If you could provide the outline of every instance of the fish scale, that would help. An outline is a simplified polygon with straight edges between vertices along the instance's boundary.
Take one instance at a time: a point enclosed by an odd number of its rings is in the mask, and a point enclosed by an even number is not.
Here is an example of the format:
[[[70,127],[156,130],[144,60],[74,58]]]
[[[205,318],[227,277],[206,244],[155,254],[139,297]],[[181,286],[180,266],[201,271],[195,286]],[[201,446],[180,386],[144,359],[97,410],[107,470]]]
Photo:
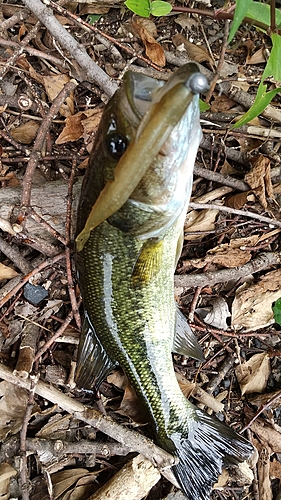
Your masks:
[[[236,463],[244,461],[253,451],[251,444],[222,423],[194,406],[185,398],[178,385],[173,368],[172,351],[202,359],[202,353],[194,335],[175,305],[174,294],[174,270],[181,250],[183,227],[191,190],[193,166],[201,135],[199,120],[198,92],[202,89],[202,79],[193,63],[179,69],[166,84],[156,82],[150,78],[131,73],[125,75],[123,84],[105,108],[83,183],[78,211],[76,260],[79,282],[84,302],[85,316],[79,345],[76,380],[78,386],[86,389],[97,388],[116,364],[122,367],[147,413],[157,443],[180,460],[171,469],[188,500],[207,500],[213,484],[217,479],[224,463]],[[127,181],[127,175],[134,180],[133,189]],[[149,147],[144,147],[147,139]]]
[[[93,232],[81,255],[84,264],[83,268],[87,269],[86,277],[80,274],[80,281],[84,283],[83,296],[86,297],[85,308],[92,311],[92,320],[102,342],[106,347],[107,352],[111,359],[117,359],[140,396],[147,395],[146,404],[159,430],[164,433],[173,403],[175,390],[173,365],[171,355],[172,341],[171,332],[174,328],[174,307],[173,276],[175,245],[177,240],[174,233],[179,233],[180,223],[178,221],[169,231],[170,238],[166,237],[163,252],[164,267],[150,284],[140,287],[134,287],[131,280],[132,264],[137,260],[142,244],[137,238],[126,237],[117,229],[105,222]],[[164,290],[159,304],[159,289]],[[177,385],[180,400],[185,400]],[[114,247],[114,257],[112,260],[112,251],[110,247]],[[104,289],[104,297],[100,293],[100,289]],[[164,388],[159,394],[159,385]],[[165,414],[167,403],[170,407]],[[171,311],[169,317],[166,311]],[[153,400],[153,410],[150,408]],[[152,302],[156,307],[151,307]],[[167,402],[164,406],[163,401]]]

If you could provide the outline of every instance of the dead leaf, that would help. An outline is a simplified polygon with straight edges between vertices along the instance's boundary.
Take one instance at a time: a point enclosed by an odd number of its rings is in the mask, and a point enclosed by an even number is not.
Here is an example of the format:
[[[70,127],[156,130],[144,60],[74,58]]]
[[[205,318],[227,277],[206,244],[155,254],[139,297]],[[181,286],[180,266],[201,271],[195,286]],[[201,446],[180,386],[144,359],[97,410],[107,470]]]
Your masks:
[[[123,371],[116,369],[107,377],[107,381],[113,384],[120,389],[124,390],[124,394],[118,411],[120,414],[128,416],[135,421],[139,423],[147,423],[147,415],[143,408],[137,395],[133,387],[132,387]]]
[[[76,141],[82,137],[84,138],[85,143],[88,143],[88,139],[97,129],[101,119],[102,111],[101,109],[89,109],[91,110],[86,110],[67,117],[65,121],[65,125],[61,133],[56,140],[56,144],[63,144],[67,142]],[[90,148],[92,148],[92,144],[91,142]]]
[[[254,54],[249,57],[247,55],[246,64],[253,65],[262,63],[266,62],[266,59],[264,53],[264,48],[259,48]]]
[[[259,418],[251,422],[251,430],[258,438],[259,442],[254,442],[255,448],[257,446],[259,453],[264,446],[270,447],[273,453],[281,453],[281,434],[277,431],[271,426],[267,425],[262,419]]]
[[[241,390],[242,395],[250,393],[261,393],[265,390],[270,373],[270,362],[267,353],[260,353],[254,355],[245,363],[239,366],[235,369],[235,373]]]
[[[224,112],[224,113],[231,109],[236,103],[228,97],[224,95],[220,95],[215,97],[211,104],[211,111],[214,112]]]
[[[74,490],[75,485],[79,480],[85,476],[90,476],[94,479],[97,475],[96,472],[90,472],[86,469],[80,468],[74,469],[69,469],[57,472],[51,475],[53,486],[54,500],[58,499],[58,498],[72,488]]]
[[[151,61],[159,66],[164,67],[166,63],[166,59],[163,48],[161,46],[148,31],[143,22],[142,19],[136,19],[136,17],[132,23],[133,29],[137,32],[145,46],[145,52],[147,56]]]
[[[227,198],[225,202],[225,206],[236,209],[241,209],[246,203],[250,201],[250,198],[252,191],[245,191],[229,197],[230,198]]]
[[[252,169],[245,175],[245,180],[256,194],[264,208],[267,208],[267,204],[266,195],[270,197],[270,198],[274,198],[274,193],[273,191],[270,173],[270,160],[266,157],[261,154],[256,158],[252,158],[250,161],[252,165]]]
[[[29,76],[37,82],[43,85],[45,77],[36,71],[30,63],[25,57],[21,57],[23,58],[18,59],[17,63],[18,65],[19,66],[27,72],[29,73]]]
[[[221,79],[222,78],[226,78],[233,75],[237,75],[238,73],[238,65],[233,63],[228,62],[224,60],[221,68],[219,74]]]
[[[270,464],[270,475],[271,479],[277,479],[281,480],[281,463],[274,458],[272,462]]]
[[[184,229],[185,233],[184,238],[186,240],[194,240],[202,238],[205,235],[201,234],[191,234],[194,233],[207,232],[212,231],[216,228],[214,223],[219,212],[218,210],[214,210],[208,209],[209,210],[195,211],[195,210],[188,213],[186,219]]]
[[[180,374],[176,372],[176,377],[181,390],[186,398],[188,399],[192,394],[192,393],[196,386],[196,384],[189,381],[183,376]]]
[[[0,280],[10,279],[18,275],[18,274],[15,270],[10,267],[3,265],[5,264],[0,263]]]
[[[208,51],[204,46],[200,45],[196,45],[190,42],[181,34],[177,34],[171,38],[175,46],[178,47],[183,44],[187,53],[190,58],[196,62],[200,63],[205,61],[208,62],[211,68],[214,69],[214,65],[213,60]]]
[[[252,330],[254,331],[274,323],[274,317],[272,309],[272,303],[280,298],[281,269],[270,272],[260,278],[257,283],[251,284],[245,283],[238,288],[236,292],[232,307],[232,326],[236,331],[242,328],[245,328],[245,332]]]
[[[249,39],[242,44],[242,46],[246,48],[247,52],[247,55],[246,62],[248,58],[251,57],[252,54],[255,47],[253,40]]]
[[[107,377],[107,382],[114,385],[118,388],[124,391],[128,382],[127,379],[127,378],[123,371],[117,368],[117,369],[112,370],[112,371]]]
[[[59,93],[64,87],[65,85],[70,79],[66,74],[56,74],[58,75],[45,76],[43,82],[46,91],[49,98],[52,103]],[[59,111],[61,115],[66,117],[70,115],[74,114],[74,94],[75,93],[71,92],[61,107]]]
[[[18,142],[22,143],[23,144],[30,144],[33,140],[35,137],[39,127],[39,123],[38,123],[33,120],[31,120],[27,122],[17,127],[16,127],[10,131],[11,136]]]
[[[75,141],[79,140],[82,135],[83,131],[83,128],[81,122],[83,117],[83,113],[77,113],[77,114],[66,117],[65,124],[64,128],[59,136],[56,140],[56,144],[63,144],[68,142]]]
[[[17,475],[17,471],[10,465],[8,463],[2,462],[0,465],[0,496],[1,500],[8,500],[10,497],[10,478]]]
[[[219,477],[217,482],[213,485],[213,487],[215,490],[219,490],[222,489],[227,485],[230,478],[228,471],[225,469],[223,469],[222,472]]]
[[[25,414],[28,397],[27,391],[21,388],[9,383],[3,380],[0,384],[0,442],[6,437],[11,434],[16,434],[20,430],[22,426],[22,422]]]
[[[257,235],[253,235],[253,236],[245,238],[233,239],[228,243],[219,245],[208,251],[205,257],[203,257],[200,259],[192,259],[188,262],[197,268],[201,268],[210,263],[222,266],[228,268],[236,267],[245,264],[251,260],[251,251],[247,250],[247,246],[252,247],[258,242],[259,238]]]
[[[110,9],[110,7],[109,6],[105,6],[92,4],[86,3],[82,3],[81,6],[81,10],[79,10],[79,16],[81,16],[91,14],[99,14],[103,15],[108,13]]]
[[[250,84],[247,83],[247,81],[234,81],[232,84],[233,87],[236,87],[246,92],[248,92],[249,88],[250,88]]]
[[[190,17],[190,14],[182,13],[175,18],[175,23],[179,24],[183,29],[187,29],[189,32],[192,27],[196,27],[198,26],[198,22],[192,17]]]
[[[212,301],[212,308],[200,308],[196,309],[196,312],[202,320],[206,323],[223,330],[227,330],[228,328],[227,320],[231,315],[227,303],[223,297],[218,297]]]
[[[258,478],[259,494],[260,498],[264,500],[272,500],[273,496],[272,495],[271,483],[270,478],[270,461],[271,449],[265,445],[259,452],[259,459],[257,465]]]
[[[273,410],[280,406],[281,391],[279,390],[272,393],[269,393],[257,395],[250,397],[249,400],[250,401],[252,405],[254,405],[258,407],[265,405],[267,405],[269,401],[276,397],[278,395],[279,397],[272,403],[270,403],[270,408]]]

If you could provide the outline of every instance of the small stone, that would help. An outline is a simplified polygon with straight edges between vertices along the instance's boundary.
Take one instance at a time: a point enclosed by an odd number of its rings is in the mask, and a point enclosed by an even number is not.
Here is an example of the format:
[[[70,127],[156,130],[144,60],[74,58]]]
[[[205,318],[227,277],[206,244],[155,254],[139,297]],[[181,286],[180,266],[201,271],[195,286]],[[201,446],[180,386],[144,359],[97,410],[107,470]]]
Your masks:
[[[39,285],[35,286],[30,283],[26,283],[24,287],[24,297],[32,304],[36,306],[41,302],[48,297],[48,292],[43,286]]]

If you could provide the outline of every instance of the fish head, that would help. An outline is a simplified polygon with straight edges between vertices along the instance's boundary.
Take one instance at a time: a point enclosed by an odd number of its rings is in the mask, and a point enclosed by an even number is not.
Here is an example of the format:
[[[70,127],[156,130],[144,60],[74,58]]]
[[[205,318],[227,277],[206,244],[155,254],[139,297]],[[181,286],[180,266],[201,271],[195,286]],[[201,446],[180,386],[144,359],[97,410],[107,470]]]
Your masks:
[[[85,179],[80,203],[84,204],[83,214],[83,222],[78,220],[78,236],[76,240],[78,251],[82,249],[90,234],[91,230],[105,220],[124,231],[138,236],[144,239],[160,235],[170,226],[183,210],[189,199],[192,182],[194,160],[201,137],[201,130],[199,120],[199,103],[198,92],[205,90],[207,85],[205,77],[199,73],[196,63],[189,63],[178,69],[167,82],[156,80],[139,73],[129,71],[125,74],[123,83],[105,108],[96,139],[89,161],[89,167]]]

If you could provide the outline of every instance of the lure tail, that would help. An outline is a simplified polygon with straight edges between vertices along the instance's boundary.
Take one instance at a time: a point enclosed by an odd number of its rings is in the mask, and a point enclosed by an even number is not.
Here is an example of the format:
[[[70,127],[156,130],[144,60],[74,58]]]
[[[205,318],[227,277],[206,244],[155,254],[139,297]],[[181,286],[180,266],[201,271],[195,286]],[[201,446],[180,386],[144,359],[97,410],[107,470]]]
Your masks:
[[[177,480],[188,500],[205,500],[209,499],[212,486],[217,480],[224,463],[232,463],[236,464],[245,461],[253,452],[253,448],[251,444],[241,436],[215,418],[198,409],[195,409],[195,419],[188,421],[189,432],[186,437],[179,432],[172,434],[171,438],[176,448],[176,454],[179,459],[179,463],[173,467],[173,472]]]

